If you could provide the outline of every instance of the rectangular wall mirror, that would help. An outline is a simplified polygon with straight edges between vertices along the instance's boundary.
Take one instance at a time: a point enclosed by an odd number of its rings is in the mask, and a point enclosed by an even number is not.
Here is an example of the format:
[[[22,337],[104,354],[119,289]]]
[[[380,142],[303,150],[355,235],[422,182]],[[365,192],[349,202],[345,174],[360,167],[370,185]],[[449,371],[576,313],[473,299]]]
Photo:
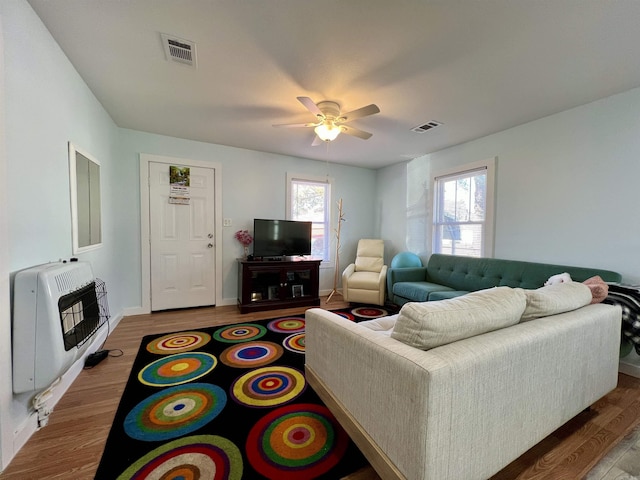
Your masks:
[[[101,204],[100,181],[100,163],[93,157],[69,142],[69,159],[71,206],[72,223],[73,255],[100,247],[102,243],[101,234]]]

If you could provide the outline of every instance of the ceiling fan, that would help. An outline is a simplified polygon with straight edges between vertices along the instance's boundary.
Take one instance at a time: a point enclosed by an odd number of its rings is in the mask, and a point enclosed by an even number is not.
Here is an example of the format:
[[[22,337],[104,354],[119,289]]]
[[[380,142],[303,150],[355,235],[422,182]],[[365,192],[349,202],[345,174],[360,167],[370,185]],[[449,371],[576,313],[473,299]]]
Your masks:
[[[341,132],[350,135],[366,140],[372,136],[372,134],[345,124],[350,121],[380,112],[380,109],[374,103],[346,113],[340,113],[340,104],[330,101],[314,102],[308,97],[301,96],[297,98],[310,112],[316,116],[318,122],[312,123],[290,124],[282,124],[272,125],[275,127],[304,127],[313,128],[317,136],[312,145],[318,145],[323,142],[329,142],[335,139]]]

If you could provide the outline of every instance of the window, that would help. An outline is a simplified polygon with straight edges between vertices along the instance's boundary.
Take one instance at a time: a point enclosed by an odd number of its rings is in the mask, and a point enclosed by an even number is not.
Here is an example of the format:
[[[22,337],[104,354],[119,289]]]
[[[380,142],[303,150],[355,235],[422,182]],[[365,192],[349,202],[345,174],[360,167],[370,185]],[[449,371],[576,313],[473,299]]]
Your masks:
[[[437,253],[477,257],[491,257],[493,253],[493,210],[495,159],[461,167],[457,169],[433,177],[434,204],[433,213],[432,252]]]
[[[287,220],[312,221],[312,255],[326,261],[330,260],[330,221],[331,217],[330,208],[331,179],[300,175],[287,174]]]

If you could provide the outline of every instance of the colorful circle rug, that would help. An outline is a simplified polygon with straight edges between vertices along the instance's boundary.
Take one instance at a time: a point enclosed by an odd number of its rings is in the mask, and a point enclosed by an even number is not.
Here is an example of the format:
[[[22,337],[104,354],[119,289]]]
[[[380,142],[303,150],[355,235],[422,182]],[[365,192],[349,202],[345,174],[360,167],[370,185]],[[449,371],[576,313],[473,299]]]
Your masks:
[[[279,358],[283,353],[283,348],[275,343],[262,341],[256,342],[248,342],[232,346],[224,350],[220,356],[220,360],[225,364],[231,367],[242,368],[253,368],[258,367],[272,363]]]
[[[371,307],[358,307],[351,310],[351,313],[356,317],[362,317],[366,319],[373,319],[378,318],[389,315],[388,311],[382,308],[378,307]]]
[[[129,479],[198,480],[336,480],[355,472],[368,463],[305,379],[305,325],[304,314],[251,322],[150,335],[143,338],[115,416],[95,478],[99,480]],[[355,321],[367,320],[381,310],[374,306],[355,306],[335,312]]]
[[[229,327],[225,327],[215,331],[213,335],[216,340],[222,342],[231,343],[244,342],[261,338],[268,331],[263,325],[255,324],[238,324]]]
[[[223,409],[227,400],[227,395],[223,389],[215,385],[200,383],[192,383],[164,389],[147,398],[134,407],[125,418],[124,425],[125,432],[132,438],[145,441],[161,441],[183,436],[201,428],[215,418]]]
[[[306,381],[303,374],[294,368],[283,366],[273,366],[253,370],[239,377],[231,386],[231,392],[235,400],[250,407],[272,407],[286,403],[298,397],[304,390],[306,386]]]
[[[305,341],[305,333],[298,333],[290,335],[283,340],[283,344],[286,349],[293,352],[304,354],[306,346]]]
[[[198,349],[200,347],[207,344],[212,338],[208,333],[196,331],[188,331],[175,334],[169,334],[156,339],[148,344],[146,348],[149,352],[159,354],[170,354],[181,353]]]
[[[138,376],[139,381],[146,385],[160,387],[170,386],[193,381],[205,375],[213,370],[217,364],[217,359],[211,354],[204,352],[188,352],[186,353],[176,354],[162,357],[146,366],[141,370]]]
[[[268,323],[267,326],[270,330],[279,333],[286,333],[303,332],[305,329],[305,319],[298,317],[286,317],[277,319],[276,319]]]
[[[151,479],[182,480],[211,479],[240,480],[243,476],[243,465],[242,456],[237,446],[225,438],[213,435],[199,435],[179,439],[165,444],[151,451],[131,464],[122,474],[118,476],[116,480]]]
[[[269,478],[287,478],[293,480],[304,480],[317,477],[328,471],[340,461],[348,445],[349,438],[326,407],[322,405],[312,404],[292,404],[275,410],[264,416],[251,430],[247,439],[246,450],[249,461],[256,470]]]

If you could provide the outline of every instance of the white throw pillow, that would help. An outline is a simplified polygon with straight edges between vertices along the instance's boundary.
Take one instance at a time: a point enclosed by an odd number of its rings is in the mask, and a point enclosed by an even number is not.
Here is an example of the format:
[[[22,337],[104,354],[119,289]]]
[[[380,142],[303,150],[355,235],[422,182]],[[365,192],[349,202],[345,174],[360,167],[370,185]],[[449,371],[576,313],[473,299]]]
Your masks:
[[[521,321],[526,321],[538,318],[562,313],[580,308],[591,303],[592,297],[591,291],[589,287],[581,282],[568,282],[545,286],[535,290],[524,290],[527,300],[527,305],[522,317]]]
[[[490,289],[482,290],[451,299],[430,302],[408,303],[402,307],[392,333],[391,337],[411,346],[425,350],[466,338],[513,325],[519,322],[526,305],[526,298],[523,290],[506,287],[496,287]]]

